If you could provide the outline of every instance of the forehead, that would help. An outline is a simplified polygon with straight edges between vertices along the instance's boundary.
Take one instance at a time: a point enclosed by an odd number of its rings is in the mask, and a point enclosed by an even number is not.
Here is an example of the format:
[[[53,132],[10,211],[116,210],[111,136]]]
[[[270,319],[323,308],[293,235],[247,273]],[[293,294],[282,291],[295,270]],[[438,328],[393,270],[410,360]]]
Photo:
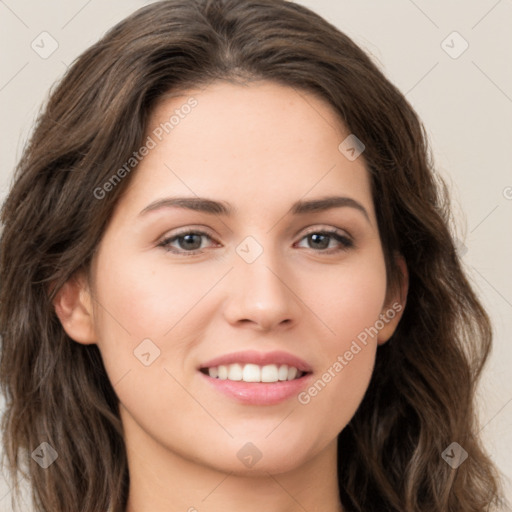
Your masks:
[[[292,203],[301,198],[324,196],[336,193],[354,196],[373,214],[369,177],[362,156],[351,162],[340,149],[340,144],[350,134],[333,108],[324,100],[310,93],[264,80],[246,85],[216,82],[205,88],[167,95],[161,98],[150,116],[145,140],[152,146],[137,167],[128,194],[137,207],[154,199],[160,195],[196,195],[229,200],[239,211],[252,202],[261,209],[265,205]]]

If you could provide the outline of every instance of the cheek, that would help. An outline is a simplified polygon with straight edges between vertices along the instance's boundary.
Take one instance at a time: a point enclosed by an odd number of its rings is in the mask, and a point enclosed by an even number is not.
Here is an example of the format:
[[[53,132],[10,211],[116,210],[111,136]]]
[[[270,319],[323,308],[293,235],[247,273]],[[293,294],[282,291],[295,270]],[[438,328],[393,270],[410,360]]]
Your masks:
[[[384,260],[381,251],[367,251],[363,258],[355,258],[345,267],[341,267],[325,280],[327,284],[322,293],[319,287],[316,293],[309,293],[312,300],[318,299],[317,303],[313,303],[326,323],[334,333],[326,337],[331,349],[341,350],[359,335],[374,325],[382,311],[386,293],[386,273]]]
[[[165,367],[182,373],[189,351],[200,341],[202,332],[219,305],[208,301],[207,295],[227,269],[204,267],[202,271],[197,267],[169,264],[160,256],[154,262],[144,254],[122,258],[120,254],[113,258],[114,249],[110,247],[104,252],[110,256],[99,260],[97,279],[98,284],[97,298],[99,305],[95,326],[101,337],[98,343],[110,380],[115,383],[130,370],[129,381],[140,383],[140,390],[149,382],[158,385],[153,379],[163,379],[158,384],[169,386],[169,375],[163,371]],[[154,361],[147,368],[137,356],[149,352]]]
[[[316,379],[298,399],[299,403],[310,410],[310,418],[316,418],[320,424],[327,417],[332,418],[332,435],[347,424],[357,409],[365,393],[373,371],[377,346],[376,326],[383,307],[386,288],[385,264],[380,252],[376,251],[365,258],[360,260],[348,269],[340,269],[335,277],[337,281],[326,288],[324,293],[317,292],[317,306],[322,312],[322,319],[332,332],[322,337],[317,350],[322,354],[323,366]]]
[[[297,398],[302,415],[310,425],[311,432],[319,432],[319,443],[326,443],[337,436],[347,425],[351,420],[359,407],[367,390],[373,370],[375,358],[375,345],[365,345],[357,344],[349,344],[348,350],[340,352],[311,383]],[[349,359],[347,354],[351,354]]]
[[[370,281],[357,293],[347,292],[339,301],[336,307],[332,309],[327,321],[335,334],[324,336],[318,344],[318,350],[321,354],[322,366],[309,386],[296,398],[304,409],[304,414],[312,423],[311,429],[322,432],[321,440],[326,441],[336,436],[350,421],[357,410],[367,390],[373,371],[377,347],[376,331],[373,330],[381,311],[383,296],[383,287],[377,286],[378,281]]]
[[[100,301],[112,315],[101,314],[102,329],[115,322],[118,328],[124,328],[124,333],[128,332],[133,340],[148,338],[160,339],[191,311],[205,293],[218,279],[217,273],[186,270],[177,265],[172,268],[161,263],[158,268],[147,261],[142,256],[120,261],[115,267],[104,264],[98,278],[101,284],[101,290],[98,296]]]

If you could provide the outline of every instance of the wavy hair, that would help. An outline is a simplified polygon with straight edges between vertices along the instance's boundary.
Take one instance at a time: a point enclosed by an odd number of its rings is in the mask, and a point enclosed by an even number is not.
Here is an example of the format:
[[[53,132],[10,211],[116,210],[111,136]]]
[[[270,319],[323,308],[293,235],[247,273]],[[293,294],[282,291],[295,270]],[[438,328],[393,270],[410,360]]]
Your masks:
[[[478,512],[495,510],[500,501],[500,476],[479,440],[475,400],[476,385],[491,347],[492,324],[465,275],[455,247],[447,186],[436,172],[423,125],[405,97],[351,39],[308,8],[282,0],[169,0],[147,5],[116,25],[74,62],[49,97],[16,169],[15,180],[1,211],[0,279],[1,387],[7,403],[2,425],[4,456],[14,490],[12,504],[19,493],[18,473],[29,479],[34,507],[41,512],[99,512],[111,507],[114,512],[124,512],[129,488],[129,474],[116,393],[109,381],[97,346],[75,343],[65,334],[51,303],[60,287],[79,270],[87,271],[113,210],[136,169],[100,200],[94,192],[142,145],[149,115],[159,98],[171,91],[182,91],[221,80],[246,83],[257,80],[273,81],[326,99],[342,121],[366,146],[363,157],[371,179],[372,193],[384,252],[389,288],[399,285],[401,275],[394,255],[403,254],[409,271],[408,301],[396,333],[378,350],[373,376],[362,404],[338,438],[339,495],[346,512]],[[470,456],[455,470],[440,455],[453,442],[458,442]],[[43,441],[55,448],[59,457],[44,470],[31,455]]]

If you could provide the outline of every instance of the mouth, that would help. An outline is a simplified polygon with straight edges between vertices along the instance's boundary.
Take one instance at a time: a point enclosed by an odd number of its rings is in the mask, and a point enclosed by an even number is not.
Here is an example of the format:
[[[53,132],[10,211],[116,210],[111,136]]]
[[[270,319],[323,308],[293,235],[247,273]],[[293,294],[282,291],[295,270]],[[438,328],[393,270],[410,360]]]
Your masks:
[[[249,405],[275,405],[297,396],[300,391],[307,386],[311,379],[313,371],[311,366],[303,360],[289,353],[277,351],[268,353],[263,353],[256,351],[245,351],[225,355],[211,360],[198,367],[199,372],[212,388],[239,403]]]

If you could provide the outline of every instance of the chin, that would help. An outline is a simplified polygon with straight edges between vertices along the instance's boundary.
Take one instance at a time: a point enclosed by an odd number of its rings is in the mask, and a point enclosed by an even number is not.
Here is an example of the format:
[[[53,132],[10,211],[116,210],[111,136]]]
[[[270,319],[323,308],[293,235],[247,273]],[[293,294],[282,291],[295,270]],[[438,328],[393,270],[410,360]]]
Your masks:
[[[207,462],[203,457],[202,463],[217,471],[243,476],[265,477],[269,474],[280,474],[295,470],[304,464],[315,455],[313,447],[308,448],[302,443],[283,443],[283,438],[277,438],[273,441],[265,440],[263,436],[261,441],[231,441],[230,446],[217,453],[211,454]]]

